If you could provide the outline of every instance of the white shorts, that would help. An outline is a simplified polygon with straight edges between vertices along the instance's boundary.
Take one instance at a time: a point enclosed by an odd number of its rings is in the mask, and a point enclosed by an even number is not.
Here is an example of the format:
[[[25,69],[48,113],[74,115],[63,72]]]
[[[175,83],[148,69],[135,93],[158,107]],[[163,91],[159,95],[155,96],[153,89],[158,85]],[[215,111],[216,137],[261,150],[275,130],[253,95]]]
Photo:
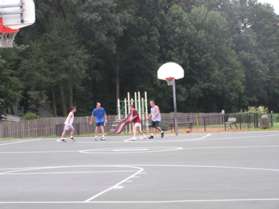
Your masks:
[[[141,123],[136,123],[135,122],[134,127],[137,128],[141,129],[142,125],[141,127]]]
[[[67,124],[65,124],[64,127],[64,131],[73,131],[74,129],[73,125]]]

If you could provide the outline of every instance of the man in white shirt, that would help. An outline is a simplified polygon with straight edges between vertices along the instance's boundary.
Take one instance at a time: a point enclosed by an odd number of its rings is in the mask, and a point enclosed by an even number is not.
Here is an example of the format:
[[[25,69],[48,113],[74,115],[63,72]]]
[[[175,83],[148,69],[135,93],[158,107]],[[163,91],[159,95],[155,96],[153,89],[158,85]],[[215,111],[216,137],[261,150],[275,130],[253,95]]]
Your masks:
[[[165,137],[164,136],[164,132],[161,128],[160,125],[161,119],[161,115],[159,106],[156,105],[155,101],[151,100],[150,102],[150,106],[151,106],[149,118],[151,119],[151,126],[152,130],[151,135],[149,138],[149,139],[153,139],[154,137],[154,133],[152,132],[156,132],[154,131],[159,130],[161,135],[161,138]]]

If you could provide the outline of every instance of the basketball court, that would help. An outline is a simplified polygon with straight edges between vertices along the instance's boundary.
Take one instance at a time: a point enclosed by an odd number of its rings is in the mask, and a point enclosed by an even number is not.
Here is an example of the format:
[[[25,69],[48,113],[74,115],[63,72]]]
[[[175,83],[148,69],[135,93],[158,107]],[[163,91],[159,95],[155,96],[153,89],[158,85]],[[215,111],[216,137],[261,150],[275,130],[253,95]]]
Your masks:
[[[76,142],[58,143],[54,138],[1,141],[0,146],[0,207],[5,209],[40,208],[48,209],[57,208],[81,209],[98,208],[115,208],[119,209],[132,208],[182,208],[189,208],[193,209],[210,208],[218,209],[229,208],[258,209],[277,209],[279,205],[279,166],[278,162],[279,154],[279,132],[249,132],[245,133],[197,134],[175,136],[168,136],[164,139],[142,140],[131,142],[127,141],[128,137],[108,137],[106,142],[96,142],[90,137],[77,138]]]

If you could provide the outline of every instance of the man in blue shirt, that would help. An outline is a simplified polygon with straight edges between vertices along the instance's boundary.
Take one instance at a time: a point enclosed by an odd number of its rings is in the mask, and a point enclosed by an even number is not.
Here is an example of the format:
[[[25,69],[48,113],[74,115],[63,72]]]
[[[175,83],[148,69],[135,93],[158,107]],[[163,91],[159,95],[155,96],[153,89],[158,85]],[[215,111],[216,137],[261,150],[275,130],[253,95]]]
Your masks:
[[[102,107],[100,102],[97,102],[96,106],[97,107],[93,109],[90,119],[89,124],[92,125],[93,123],[94,118],[95,120],[96,125],[95,134],[95,140],[99,139],[98,138],[98,133],[100,133],[102,134],[101,139],[102,141],[105,140],[105,133],[104,128],[105,124],[107,121],[107,115],[105,109]]]

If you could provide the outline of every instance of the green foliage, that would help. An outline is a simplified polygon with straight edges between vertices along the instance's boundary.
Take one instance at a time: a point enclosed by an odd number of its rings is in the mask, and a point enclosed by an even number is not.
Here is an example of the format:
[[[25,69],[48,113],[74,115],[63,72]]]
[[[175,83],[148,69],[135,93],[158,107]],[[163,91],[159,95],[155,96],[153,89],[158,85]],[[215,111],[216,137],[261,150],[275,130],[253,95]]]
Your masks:
[[[172,111],[171,89],[163,82],[157,80],[156,72],[160,65],[168,61],[176,61],[185,68],[185,78],[177,82],[177,95],[179,111],[205,112],[220,111],[237,111],[253,106],[263,105],[274,111],[279,110],[277,99],[279,95],[279,18],[269,6],[260,4],[255,0],[140,0],[92,0],[88,1],[72,0],[63,0],[57,1],[50,0],[46,1],[36,1],[37,13],[37,20],[36,24],[21,31],[16,38],[17,48],[0,50],[0,111],[11,113],[37,112],[40,114],[65,115],[68,107],[74,104],[78,106],[78,114],[88,114],[95,102],[102,101],[111,114],[116,110],[116,95],[124,96],[127,91],[145,90],[160,104],[162,111]]]
[[[248,107],[248,112],[253,113],[264,114],[269,112],[268,108],[263,106],[253,107],[255,106],[252,106]]]
[[[24,120],[34,120],[39,118],[39,117],[36,113],[30,112],[28,112],[24,114],[23,117]]]

